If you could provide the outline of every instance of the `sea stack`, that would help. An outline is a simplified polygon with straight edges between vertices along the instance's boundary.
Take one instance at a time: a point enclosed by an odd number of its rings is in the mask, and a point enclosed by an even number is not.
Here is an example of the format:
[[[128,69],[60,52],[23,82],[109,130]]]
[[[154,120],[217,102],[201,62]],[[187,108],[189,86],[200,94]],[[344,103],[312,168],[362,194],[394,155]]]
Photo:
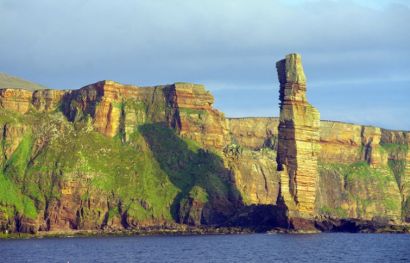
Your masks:
[[[312,218],[315,214],[315,202],[318,177],[318,156],[320,149],[319,141],[320,137],[319,129],[320,127],[320,115],[317,109],[308,103],[306,95],[306,79],[303,68],[300,54],[288,54],[286,58],[277,62],[276,64],[280,85],[280,90],[279,94],[280,102],[280,117],[278,129],[278,139],[277,168],[280,174],[281,188],[281,194],[289,212],[289,217],[298,218]]]

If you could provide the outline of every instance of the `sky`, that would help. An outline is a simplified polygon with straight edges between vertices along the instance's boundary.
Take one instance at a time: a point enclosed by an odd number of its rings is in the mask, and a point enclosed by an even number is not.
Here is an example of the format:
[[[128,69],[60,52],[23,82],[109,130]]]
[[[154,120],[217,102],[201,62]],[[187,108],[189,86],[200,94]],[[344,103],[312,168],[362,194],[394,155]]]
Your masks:
[[[274,63],[289,53],[301,53],[307,79],[308,100],[321,111],[321,118],[377,126],[392,129],[410,130],[410,1],[406,0],[333,0],[254,0],[145,0],[74,0],[66,1],[44,0],[0,0],[0,71],[45,85],[52,88],[74,89],[105,79],[141,86],[175,83],[179,81],[205,84],[215,97],[215,107],[224,112],[227,117],[266,116],[279,116],[278,95],[279,86]]]

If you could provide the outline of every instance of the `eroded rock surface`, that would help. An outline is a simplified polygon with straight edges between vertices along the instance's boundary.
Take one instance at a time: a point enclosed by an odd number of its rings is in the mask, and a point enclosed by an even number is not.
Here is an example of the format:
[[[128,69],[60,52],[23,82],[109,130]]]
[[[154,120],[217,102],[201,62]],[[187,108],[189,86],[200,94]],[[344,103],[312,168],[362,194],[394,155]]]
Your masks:
[[[306,96],[306,80],[303,69],[300,55],[296,54],[286,55],[286,59],[282,60],[277,63],[277,68],[280,84],[280,114],[278,132],[278,150],[277,154],[278,170],[286,173],[289,177],[280,176],[285,180],[281,180],[282,185],[289,184],[289,191],[293,200],[284,200],[290,202],[294,202],[296,206],[296,211],[303,217],[313,217],[315,210],[315,202],[318,177],[318,156],[320,151],[319,138],[320,116],[318,110],[308,103]]]
[[[32,92],[27,90],[19,89],[0,89],[0,108],[14,112],[22,113],[26,113],[30,108],[31,104]]]
[[[103,229],[110,230],[157,226],[170,226],[174,224],[247,226],[264,231],[276,226],[314,231],[315,227],[321,229],[343,229],[352,219],[395,224],[410,221],[410,133],[353,124],[319,120],[318,112],[306,100],[306,82],[299,56],[291,55],[277,65],[281,84],[281,118],[252,118],[226,119],[222,113],[212,107],[214,98],[202,85],[183,83],[150,87],[139,87],[108,81],[101,81],[76,90],[45,90],[31,91],[7,89],[0,89],[0,230],[27,232],[81,229]]]

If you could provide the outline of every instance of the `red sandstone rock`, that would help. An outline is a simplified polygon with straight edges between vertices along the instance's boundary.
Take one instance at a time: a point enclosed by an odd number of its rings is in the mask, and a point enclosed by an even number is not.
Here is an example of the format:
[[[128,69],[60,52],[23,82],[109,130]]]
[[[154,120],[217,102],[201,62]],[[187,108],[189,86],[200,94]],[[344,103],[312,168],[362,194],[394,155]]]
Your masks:
[[[289,54],[285,59],[278,62],[277,67],[280,84],[280,117],[278,131],[278,150],[277,154],[278,170],[287,173],[288,179],[284,176],[281,176],[281,186],[289,185],[289,193],[293,200],[285,198],[285,202],[289,203],[289,210],[293,210],[303,217],[310,217],[314,215],[315,207],[315,199],[318,176],[318,169],[317,165],[319,150],[320,152],[319,138],[320,116],[318,111],[307,102],[306,93],[306,82],[300,55],[294,54]]]

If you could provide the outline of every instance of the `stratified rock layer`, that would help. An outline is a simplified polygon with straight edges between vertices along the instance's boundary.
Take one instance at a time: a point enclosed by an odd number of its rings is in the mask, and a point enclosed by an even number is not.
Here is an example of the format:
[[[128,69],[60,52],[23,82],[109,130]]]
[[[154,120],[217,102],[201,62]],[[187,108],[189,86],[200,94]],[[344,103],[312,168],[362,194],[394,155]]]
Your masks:
[[[278,226],[311,229],[311,217],[341,219],[349,223],[351,219],[398,223],[410,221],[410,133],[353,124],[328,121],[320,121],[320,139],[316,135],[319,124],[316,111],[306,101],[304,74],[297,56],[291,56],[287,66],[285,61],[281,64],[286,71],[280,71],[281,83],[285,83],[281,92],[283,113],[280,118],[255,118],[225,119],[224,115],[212,107],[214,98],[202,85],[183,83],[150,87],[140,87],[120,84],[112,81],[101,81],[76,90],[41,90],[35,91],[0,89],[0,231],[34,232],[51,230],[66,231],[73,229],[115,229],[170,226],[174,224],[251,226],[266,230]],[[277,172],[277,160],[282,162],[282,171]]]
[[[382,218],[395,221],[409,221],[410,209],[409,195],[410,191],[410,179],[409,144],[410,132],[387,130],[369,126],[331,121],[320,121],[320,152],[318,156],[319,176],[316,198],[316,209],[317,215],[331,216],[337,218],[354,218],[366,220],[372,220]],[[265,141],[272,141],[272,145],[277,145],[279,118],[242,118],[238,119],[228,119],[232,140],[245,149],[250,149],[254,152],[262,152],[258,149],[265,149]],[[270,188],[278,187],[278,180],[270,182]],[[257,176],[253,176],[253,181],[260,181]],[[272,160],[270,165],[275,167],[276,161]]]
[[[76,90],[63,91],[49,90],[30,91],[7,89],[0,91],[0,230],[31,232],[43,230],[96,229],[107,228],[111,229],[181,223],[196,225],[201,224],[218,224],[224,221],[240,203],[240,194],[230,182],[230,173],[221,157],[223,149],[229,139],[224,115],[212,107],[214,97],[201,85],[182,83],[151,87],[139,87],[121,84],[111,81],[101,81]]]
[[[278,170],[285,172],[288,176],[281,176],[281,182],[284,190],[285,184],[289,183],[289,192],[296,206],[290,210],[295,209],[301,216],[306,217],[313,216],[315,211],[315,199],[318,176],[317,162],[320,149],[319,142],[319,138],[320,116],[318,110],[308,103],[306,96],[306,79],[304,74],[300,55],[296,54],[286,55],[286,59],[282,60],[277,63],[277,68],[280,84],[280,115],[278,131],[278,150],[277,154]],[[288,203],[293,201],[285,199]]]
[[[176,83],[172,85],[149,87],[139,87],[128,85],[124,85],[111,81],[102,81],[82,88],[78,90],[70,91],[64,94],[63,111],[70,121],[81,120],[90,116],[94,130],[114,138],[118,133],[127,140],[136,127],[147,122],[164,123],[178,131],[181,136],[194,140],[207,147],[220,149],[224,146],[228,133],[223,114],[212,107],[214,101],[213,97],[203,86],[189,83]]]
[[[0,89],[0,108],[6,109],[12,111],[20,113],[25,113],[30,109],[32,96],[32,92],[27,90],[19,89]]]

